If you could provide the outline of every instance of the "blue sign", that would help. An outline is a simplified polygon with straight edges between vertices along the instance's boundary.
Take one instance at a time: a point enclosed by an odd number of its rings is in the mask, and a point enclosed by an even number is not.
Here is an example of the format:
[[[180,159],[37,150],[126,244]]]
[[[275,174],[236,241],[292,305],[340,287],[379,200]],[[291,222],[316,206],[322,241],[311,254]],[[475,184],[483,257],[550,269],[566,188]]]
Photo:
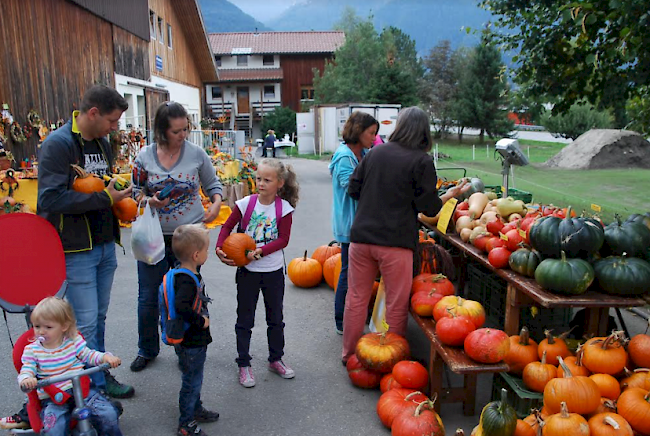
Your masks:
[[[155,66],[157,71],[162,71],[163,69],[163,60],[161,56],[157,55],[155,57]]]

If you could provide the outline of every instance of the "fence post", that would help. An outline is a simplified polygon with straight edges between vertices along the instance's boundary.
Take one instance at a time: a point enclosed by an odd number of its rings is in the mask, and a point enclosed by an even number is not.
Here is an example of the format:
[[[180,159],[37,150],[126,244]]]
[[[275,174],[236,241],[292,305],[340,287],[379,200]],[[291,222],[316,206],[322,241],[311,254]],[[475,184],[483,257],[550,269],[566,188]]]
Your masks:
[[[475,160],[475,144],[473,144],[472,147],[473,155],[473,159],[471,160]]]
[[[527,146],[527,153],[529,160],[530,158],[530,146]]]

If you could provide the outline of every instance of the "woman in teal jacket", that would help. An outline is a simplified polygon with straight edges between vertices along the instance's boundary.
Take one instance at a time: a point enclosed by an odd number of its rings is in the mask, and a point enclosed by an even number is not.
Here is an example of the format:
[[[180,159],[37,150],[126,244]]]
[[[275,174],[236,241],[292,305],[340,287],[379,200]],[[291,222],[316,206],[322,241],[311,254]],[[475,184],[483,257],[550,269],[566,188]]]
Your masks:
[[[347,194],[349,179],[365,153],[372,145],[380,125],[377,120],[367,113],[356,111],[351,114],[344,127],[342,135],[343,141],[333,156],[329,168],[332,179],[333,193],[332,226],[334,238],[341,246],[341,255],[342,265],[335,297],[335,324],[338,335],[343,333],[343,317],[347,292],[348,252],[350,240],[350,229],[356,212],[357,202]]]

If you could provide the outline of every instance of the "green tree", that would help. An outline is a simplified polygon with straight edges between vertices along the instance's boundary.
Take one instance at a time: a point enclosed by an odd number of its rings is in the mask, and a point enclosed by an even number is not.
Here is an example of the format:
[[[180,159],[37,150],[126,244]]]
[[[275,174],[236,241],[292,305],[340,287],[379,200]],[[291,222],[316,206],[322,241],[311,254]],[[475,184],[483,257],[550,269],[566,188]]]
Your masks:
[[[497,48],[485,37],[482,42],[474,48],[465,67],[459,78],[458,92],[454,107],[455,117],[460,127],[471,127],[480,129],[480,141],[483,142],[486,133],[491,137],[508,135],[513,128],[513,123],[507,118],[508,106],[508,88],[505,76],[505,66],[501,60],[501,55]]]
[[[629,116],[633,121],[625,128],[636,131],[644,135],[650,135],[650,86],[644,86],[639,89],[639,95],[629,100],[626,107]]]
[[[296,113],[290,107],[280,107],[278,106],[270,113],[264,116],[261,128],[264,137],[269,129],[274,129],[276,138],[282,138],[286,133],[290,136],[297,132],[296,119]]]
[[[425,57],[423,61],[426,71],[419,83],[419,94],[423,107],[428,113],[435,130],[435,137],[445,137],[454,122],[453,102],[456,97],[458,81],[456,62],[458,58],[452,48],[449,40],[443,40],[430,50],[429,55]]]
[[[526,91],[531,95],[555,100],[554,113],[564,112],[575,103],[585,99],[594,105],[614,108],[618,123],[622,121],[621,110],[628,98],[638,96],[641,85],[650,85],[650,31],[650,0],[547,0],[543,1],[483,0],[480,4],[498,17],[495,23],[496,41],[521,54],[512,59],[517,63],[515,81],[528,84]]]
[[[613,123],[613,119],[610,113],[606,111],[599,111],[594,106],[587,102],[582,102],[573,104],[566,113],[554,115],[548,110],[542,117],[542,124],[550,133],[565,138],[569,138],[574,140],[587,131],[596,128],[610,128]]]

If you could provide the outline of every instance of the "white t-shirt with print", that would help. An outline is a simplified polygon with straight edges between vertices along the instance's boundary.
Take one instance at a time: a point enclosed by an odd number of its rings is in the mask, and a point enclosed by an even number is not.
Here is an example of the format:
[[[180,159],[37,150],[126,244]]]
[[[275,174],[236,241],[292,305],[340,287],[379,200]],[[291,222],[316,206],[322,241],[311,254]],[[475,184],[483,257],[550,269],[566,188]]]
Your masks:
[[[261,247],[278,238],[279,234],[276,218],[276,214],[275,201],[268,205],[261,204],[258,197],[245,233],[253,238],[257,247]],[[278,270],[284,266],[284,257],[282,249],[262,257],[261,259],[250,262],[246,267],[249,271],[258,272],[269,272]],[[235,202],[244,217],[251,197],[249,196]],[[282,204],[282,216],[284,217],[295,210],[286,200],[281,200]]]

